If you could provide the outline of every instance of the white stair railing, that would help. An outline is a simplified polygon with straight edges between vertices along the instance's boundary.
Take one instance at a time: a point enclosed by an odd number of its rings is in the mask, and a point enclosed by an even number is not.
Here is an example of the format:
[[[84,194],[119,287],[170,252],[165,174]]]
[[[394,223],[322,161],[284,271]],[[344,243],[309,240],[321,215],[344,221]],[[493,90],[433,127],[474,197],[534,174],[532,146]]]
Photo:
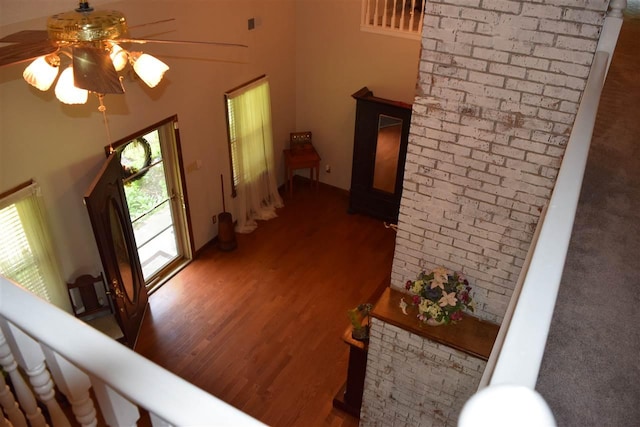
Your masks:
[[[3,410],[7,415],[7,416],[14,427],[27,427],[26,419],[14,397],[9,387],[6,383],[3,375],[0,375],[0,427],[4,427],[9,425],[4,417]]]
[[[38,427],[45,426],[46,422],[38,406],[34,395],[18,370],[18,365],[1,328],[0,330],[0,365],[8,375],[14,388],[19,405],[23,408],[24,414],[32,427]],[[2,303],[5,304],[4,297]],[[9,417],[11,414],[8,411]]]
[[[363,31],[372,32],[406,38],[419,39],[421,38],[426,0],[361,0],[361,18],[360,29]]]
[[[496,426],[518,425],[525,426],[556,425],[553,416],[546,402],[534,389],[537,381],[557,297],[574,221],[601,94],[622,24],[622,11],[626,6],[626,0],[611,0],[587,83],[580,104],[558,176],[546,213],[540,220],[541,224],[527,257],[528,263],[523,268],[523,280],[519,280],[496,340],[478,391],[465,405],[459,419],[459,427],[471,427],[490,424]]]
[[[7,279],[0,275],[0,365],[10,378],[15,393],[15,397],[0,375],[0,404],[13,427],[43,426],[47,423],[37,404],[38,400],[45,405],[53,426],[70,426],[69,422],[55,399],[54,384],[71,404],[73,413],[78,423],[83,426],[95,426],[97,422],[97,408],[107,424],[111,426],[134,426],[140,417],[138,407],[148,410],[153,426],[190,425],[227,426],[263,426],[260,422],[169,372]],[[8,425],[0,410],[0,427]],[[89,393],[92,388],[98,404],[94,405]],[[24,381],[22,373],[28,377],[31,387]]]
[[[55,389],[49,372],[46,367],[44,354],[39,344],[10,323],[0,320],[0,329],[7,332],[5,336],[12,351],[12,355],[17,359],[18,364],[27,375],[33,390],[39,399],[46,407],[54,427],[71,427],[67,419],[55,398]],[[38,409],[36,418],[31,423],[39,426],[46,424]],[[29,404],[33,404],[33,397],[30,397]],[[23,404],[23,400],[20,400],[20,404]]]

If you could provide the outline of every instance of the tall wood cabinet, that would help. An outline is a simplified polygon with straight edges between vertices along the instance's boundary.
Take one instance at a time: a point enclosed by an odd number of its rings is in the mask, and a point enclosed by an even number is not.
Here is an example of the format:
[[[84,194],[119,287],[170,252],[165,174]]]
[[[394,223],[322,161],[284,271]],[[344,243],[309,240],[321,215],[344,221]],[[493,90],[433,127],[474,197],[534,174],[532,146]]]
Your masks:
[[[351,96],[357,100],[351,185],[350,192],[349,212],[366,214],[395,224],[398,218],[411,115],[411,105],[396,101],[375,97],[368,87],[364,87]]]

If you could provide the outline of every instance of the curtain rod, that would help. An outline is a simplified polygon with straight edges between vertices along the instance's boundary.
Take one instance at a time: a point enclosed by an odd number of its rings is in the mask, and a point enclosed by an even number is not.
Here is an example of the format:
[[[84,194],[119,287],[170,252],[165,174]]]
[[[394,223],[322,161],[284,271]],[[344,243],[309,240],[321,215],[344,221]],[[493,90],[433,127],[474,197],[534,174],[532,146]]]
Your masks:
[[[0,194],[0,209],[3,209],[13,204],[27,196],[33,194],[37,194],[40,188],[38,184],[32,179]]]
[[[264,74],[232,89],[224,93],[226,97],[234,97],[239,95],[260,84],[264,81],[268,81],[268,78],[266,74]]]

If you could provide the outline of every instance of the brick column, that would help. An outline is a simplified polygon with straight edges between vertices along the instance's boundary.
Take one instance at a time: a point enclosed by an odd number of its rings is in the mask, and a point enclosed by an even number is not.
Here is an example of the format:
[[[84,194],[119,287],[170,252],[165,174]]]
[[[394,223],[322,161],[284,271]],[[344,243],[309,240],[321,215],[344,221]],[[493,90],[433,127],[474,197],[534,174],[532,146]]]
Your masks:
[[[547,0],[525,1],[495,0],[429,0],[426,5],[419,78],[413,112],[392,275],[392,287],[401,288],[407,279],[413,279],[420,270],[440,265],[464,272],[474,289],[478,316],[487,320],[501,321],[525,257],[541,210],[550,197],[594,55],[608,0]]]
[[[367,427],[454,425],[465,402],[475,393],[486,365],[485,361],[422,337],[374,318],[369,347],[369,353],[360,426]]]

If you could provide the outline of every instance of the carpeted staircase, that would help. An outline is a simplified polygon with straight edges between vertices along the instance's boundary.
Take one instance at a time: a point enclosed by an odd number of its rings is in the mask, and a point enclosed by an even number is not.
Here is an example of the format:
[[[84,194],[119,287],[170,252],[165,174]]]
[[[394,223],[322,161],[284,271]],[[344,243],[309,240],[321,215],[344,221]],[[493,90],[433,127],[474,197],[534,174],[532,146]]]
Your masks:
[[[604,88],[572,236],[548,341],[536,389],[550,405],[559,426],[640,426],[640,78],[640,52],[637,47],[640,36],[640,14],[631,7],[627,12],[615,55]]]

